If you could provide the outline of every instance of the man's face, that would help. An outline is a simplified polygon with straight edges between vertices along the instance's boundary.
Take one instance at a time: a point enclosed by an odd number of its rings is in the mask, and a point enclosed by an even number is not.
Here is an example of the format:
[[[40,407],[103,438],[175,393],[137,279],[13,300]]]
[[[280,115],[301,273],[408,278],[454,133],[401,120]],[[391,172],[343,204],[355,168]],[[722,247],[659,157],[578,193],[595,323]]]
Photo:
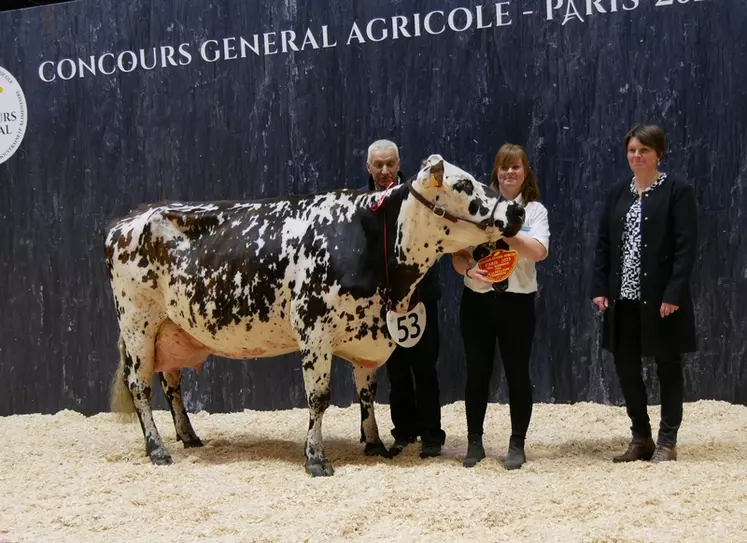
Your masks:
[[[367,164],[368,171],[372,176],[377,190],[383,190],[387,188],[390,183],[396,182],[400,166],[400,162],[394,150],[386,150],[384,151],[375,151],[371,153],[370,161]]]

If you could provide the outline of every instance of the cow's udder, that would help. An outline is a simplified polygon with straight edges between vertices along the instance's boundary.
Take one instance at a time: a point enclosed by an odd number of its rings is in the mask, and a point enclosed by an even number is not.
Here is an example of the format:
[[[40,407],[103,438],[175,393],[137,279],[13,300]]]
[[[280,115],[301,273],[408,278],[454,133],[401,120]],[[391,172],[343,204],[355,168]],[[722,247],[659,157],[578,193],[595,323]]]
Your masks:
[[[199,375],[202,364],[210,353],[205,346],[183,330],[170,320],[166,320],[161,326],[156,339],[155,350],[155,363],[154,372],[166,372],[187,367],[195,369]]]

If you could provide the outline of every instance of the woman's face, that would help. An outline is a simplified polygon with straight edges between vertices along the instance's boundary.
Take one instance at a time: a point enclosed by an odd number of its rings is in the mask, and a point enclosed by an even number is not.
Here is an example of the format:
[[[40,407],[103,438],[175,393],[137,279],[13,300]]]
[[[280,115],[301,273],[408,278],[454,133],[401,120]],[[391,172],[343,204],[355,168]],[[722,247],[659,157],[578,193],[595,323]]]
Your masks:
[[[645,145],[637,138],[634,137],[629,140],[627,150],[627,157],[629,165],[634,174],[655,172],[657,168],[658,158],[655,150]]]
[[[516,158],[511,163],[499,167],[497,173],[498,175],[499,187],[506,190],[510,193],[516,193],[520,192],[522,186],[526,176],[526,172],[520,159]]]

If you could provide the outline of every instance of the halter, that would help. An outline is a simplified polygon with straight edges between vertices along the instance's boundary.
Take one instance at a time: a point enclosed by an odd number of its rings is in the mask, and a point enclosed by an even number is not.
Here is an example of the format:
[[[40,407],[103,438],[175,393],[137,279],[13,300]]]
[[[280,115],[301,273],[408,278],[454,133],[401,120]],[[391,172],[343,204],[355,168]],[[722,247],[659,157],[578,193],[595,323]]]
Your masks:
[[[407,181],[406,185],[409,191],[415,198],[417,200],[428,208],[437,216],[455,223],[458,221],[467,222],[485,231],[493,227],[491,224],[483,222],[478,222],[473,220],[460,217],[453,215],[444,207],[431,202],[415,190],[412,183],[413,179]],[[490,214],[491,219],[494,217],[497,207],[500,202],[498,198]]]

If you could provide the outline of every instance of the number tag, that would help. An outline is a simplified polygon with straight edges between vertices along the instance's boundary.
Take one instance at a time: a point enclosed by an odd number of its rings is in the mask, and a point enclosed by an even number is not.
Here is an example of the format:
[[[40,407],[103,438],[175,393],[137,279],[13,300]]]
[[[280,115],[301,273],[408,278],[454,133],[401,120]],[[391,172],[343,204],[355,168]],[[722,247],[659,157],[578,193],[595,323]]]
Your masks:
[[[413,309],[405,313],[398,313],[389,309],[386,316],[387,327],[394,342],[403,347],[408,348],[412,347],[417,344],[423,334],[426,324],[426,310],[423,303],[419,302]]]

